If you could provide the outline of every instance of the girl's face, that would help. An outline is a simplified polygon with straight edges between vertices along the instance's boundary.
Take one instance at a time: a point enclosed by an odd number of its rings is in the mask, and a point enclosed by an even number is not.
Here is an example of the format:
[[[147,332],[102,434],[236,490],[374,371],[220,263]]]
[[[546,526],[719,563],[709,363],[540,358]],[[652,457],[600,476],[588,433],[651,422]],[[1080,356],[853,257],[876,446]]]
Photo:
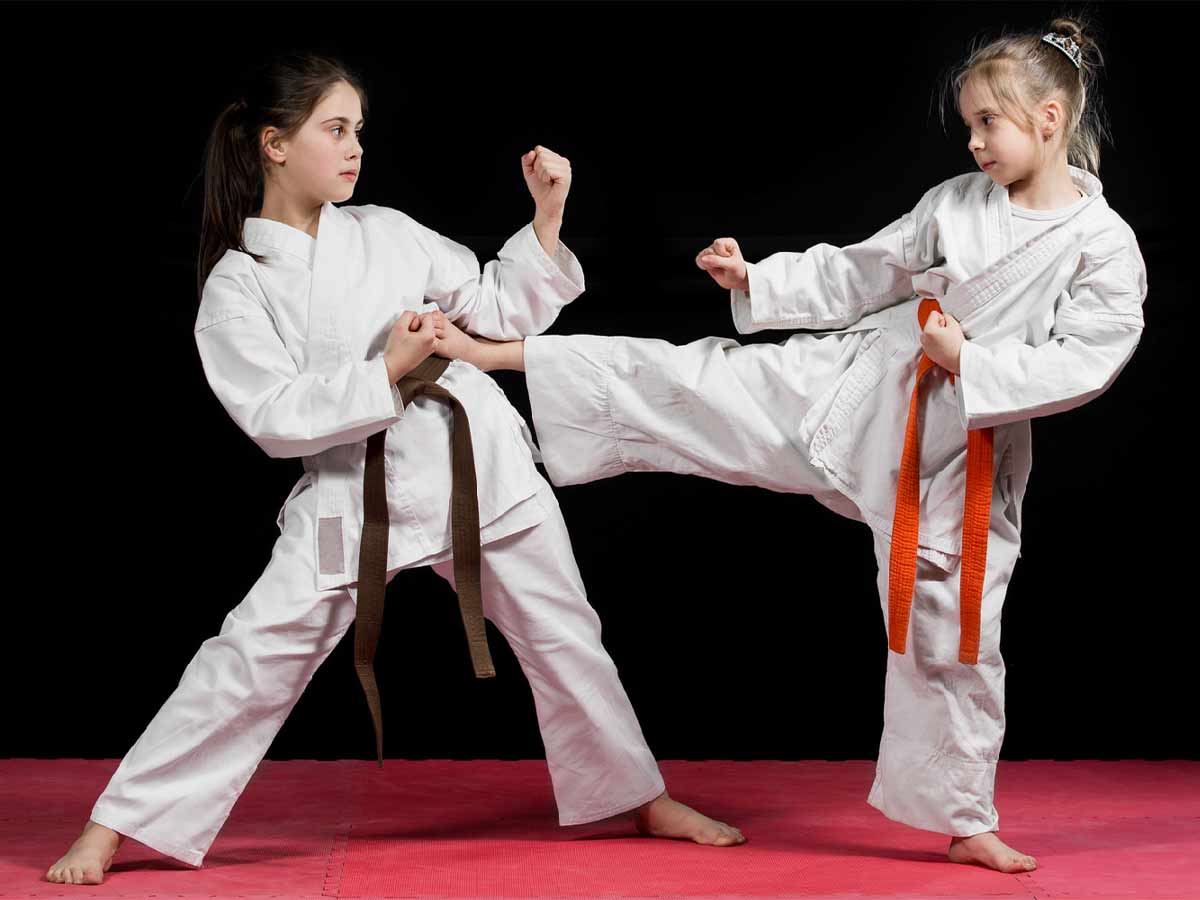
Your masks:
[[[345,201],[351,197],[360,170],[363,150],[359,138],[363,123],[358,93],[347,82],[338,82],[317,105],[313,113],[290,141],[271,144],[266,150],[272,159],[286,164],[272,167],[272,175],[290,195],[307,197],[317,204]],[[349,171],[355,173],[354,178],[341,174]]]
[[[1005,186],[1024,179],[1041,166],[1044,150],[1041,137],[1034,131],[1028,130],[1000,112],[992,97],[968,79],[962,89],[959,99],[960,112],[969,131],[968,149],[980,167],[996,182]]]

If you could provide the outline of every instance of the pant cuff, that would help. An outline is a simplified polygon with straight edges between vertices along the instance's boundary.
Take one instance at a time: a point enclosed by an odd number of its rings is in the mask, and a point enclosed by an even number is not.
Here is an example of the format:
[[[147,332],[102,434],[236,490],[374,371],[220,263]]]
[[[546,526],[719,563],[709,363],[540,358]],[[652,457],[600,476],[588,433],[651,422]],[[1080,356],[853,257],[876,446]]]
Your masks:
[[[608,397],[612,340],[604,337],[583,335],[565,336],[539,335],[526,338],[524,350],[526,378],[532,417],[544,466],[552,483],[558,486],[584,483],[621,474],[625,471]]]
[[[130,838],[162,854],[196,868],[201,868],[206,852],[186,848],[156,835],[149,829],[127,825],[121,817],[98,806],[92,809],[89,819]]]
[[[920,829],[961,837],[998,830],[999,817],[993,805],[996,761],[962,759],[948,756],[934,748],[886,737],[881,742],[876,774],[867,802],[890,819]]]
[[[577,814],[564,814],[560,812],[559,819],[559,826],[568,826],[589,823],[612,817],[621,813],[633,810],[661,795],[665,790],[665,783],[660,775],[654,788],[638,796],[634,799],[626,800],[600,810]]]

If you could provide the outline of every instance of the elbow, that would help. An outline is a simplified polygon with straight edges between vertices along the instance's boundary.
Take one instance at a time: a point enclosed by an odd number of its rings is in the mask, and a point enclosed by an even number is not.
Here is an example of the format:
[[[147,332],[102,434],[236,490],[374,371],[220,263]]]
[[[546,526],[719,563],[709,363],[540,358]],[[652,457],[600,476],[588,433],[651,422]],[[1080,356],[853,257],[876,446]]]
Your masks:
[[[250,433],[249,435],[256,445],[260,447],[267,456],[274,459],[283,459],[301,457],[311,454],[309,442],[296,442]]]
[[[272,429],[262,422],[256,422],[252,417],[237,421],[243,432],[269,457],[275,459],[286,459],[314,454],[323,448],[315,447],[316,443],[310,437],[282,433],[277,429]]]

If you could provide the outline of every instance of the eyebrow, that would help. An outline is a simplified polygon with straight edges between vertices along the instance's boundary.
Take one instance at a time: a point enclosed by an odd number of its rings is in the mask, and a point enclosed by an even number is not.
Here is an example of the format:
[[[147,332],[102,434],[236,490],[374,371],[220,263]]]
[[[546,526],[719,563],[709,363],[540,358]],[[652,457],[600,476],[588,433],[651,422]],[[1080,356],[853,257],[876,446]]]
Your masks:
[[[348,125],[350,124],[350,120],[346,117],[342,116],[338,116],[326,120],[321,124],[327,124],[327,123],[336,121],[344,123]],[[363,124],[364,119],[360,119],[357,124]]]

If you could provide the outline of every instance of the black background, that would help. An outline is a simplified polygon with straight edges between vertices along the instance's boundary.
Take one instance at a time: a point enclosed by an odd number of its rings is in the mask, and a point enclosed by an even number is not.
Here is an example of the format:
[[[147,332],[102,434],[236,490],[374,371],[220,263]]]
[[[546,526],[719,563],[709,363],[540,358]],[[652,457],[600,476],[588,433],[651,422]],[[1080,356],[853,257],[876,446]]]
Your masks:
[[[936,119],[936,79],[980,36],[1043,25],[1061,7],[1048,4],[275,4],[15,6],[27,23],[15,48],[19,79],[9,87],[10,270],[13,305],[10,480],[5,756],[120,758],[175,687],[188,661],[250,588],[270,558],[280,503],[302,470],[299,460],[270,460],[231,422],[206,384],[192,337],[204,141],[246,66],[279,49],[332,52],[366,74],[369,100],[362,176],[351,202],[391,205],[474,250],[482,265],[533,215],[518,158],[539,142],[570,158],[574,176],[562,238],[583,263],[588,290],[562,312],[549,333],[631,334],[683,342],[711,335],[736,337],[724,293],[692,261],[715,236],[736,236],[748,257],[862,239],[910,208],[928,186],[974,168],[958,118]],[[1191,54],[1170,39],[1191,40],[1194,6],[1096,3],[1107,67],[1101,86],[1116,143],[1104,145],[1100,175],[1109,204],[1135,229],[1149,271],[1145,332],[1134,358],[1109,391],[1081,408],[1034,422],[1034,467],[1024,503],[1023,552],[1007,594],[1002,647],[1008,668],[1006,758],[1195,757],[1195,611],[1191,421],[1194,368],[1182,358],[1193,329],[1194,166]],[[660,758],[874,758],[880,736],[886,645],[869,530],[803,497],[673,475],[643,473],[557,490],[592,604],[651,747]],[[488,626],[498,678],[474,680],[452,591],[429,569],[395,578],[377,661],[389,757],[528,758],[543,756],[529,688],[501,635]],[[372,724],[353,668],[351,632],[316,674],[272,746],[268,758],[373,758]],[[523,375],[495,376],[528,419]],[[41,42],[58,21],[78,37]],[[787,333],[763,332],[740,341],[781,341]]]

